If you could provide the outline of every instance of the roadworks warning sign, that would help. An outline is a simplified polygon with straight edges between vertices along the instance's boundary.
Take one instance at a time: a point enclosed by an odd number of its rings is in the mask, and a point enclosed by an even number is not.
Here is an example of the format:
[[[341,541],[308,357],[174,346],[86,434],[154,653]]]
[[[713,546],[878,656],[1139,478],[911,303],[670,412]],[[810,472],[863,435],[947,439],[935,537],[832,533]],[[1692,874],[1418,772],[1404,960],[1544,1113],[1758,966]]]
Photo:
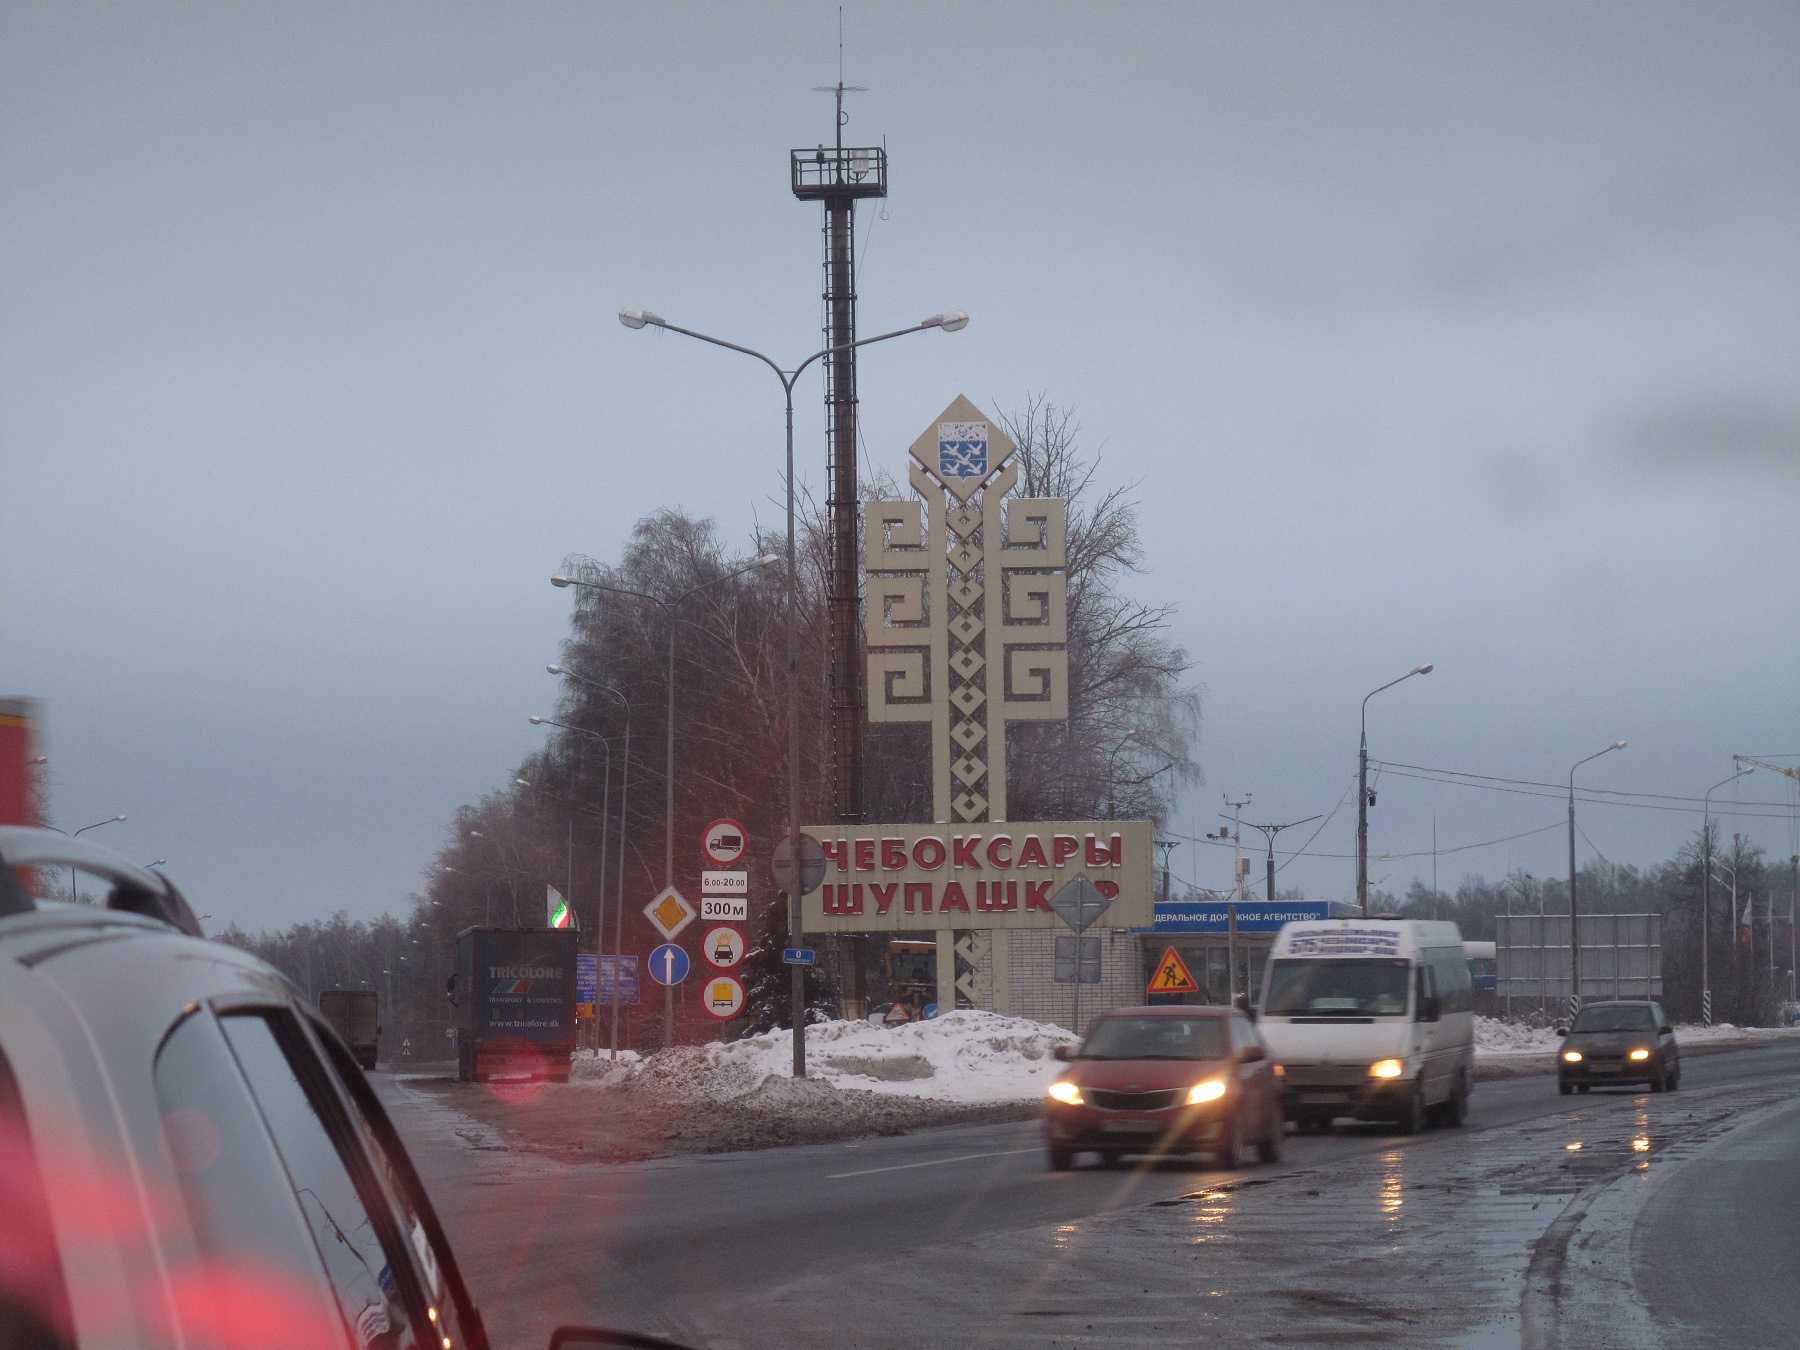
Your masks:
[[[1148,983],[1148,993],[1153,994],[1199,993],[1199,986],[1173,946],[1166,949]]]

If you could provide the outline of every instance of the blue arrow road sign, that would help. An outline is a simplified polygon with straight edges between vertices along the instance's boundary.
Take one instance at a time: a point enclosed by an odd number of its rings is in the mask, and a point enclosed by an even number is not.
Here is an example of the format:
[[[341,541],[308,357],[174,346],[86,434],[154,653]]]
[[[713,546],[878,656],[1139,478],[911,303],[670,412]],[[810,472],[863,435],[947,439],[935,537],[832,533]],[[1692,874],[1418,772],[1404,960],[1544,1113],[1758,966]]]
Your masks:
[[[683,981],[689,970],[689,958],[684,948],[672,943],[666,943],[655,948],[648,959],[650,974],[657,983],[667,986],[676,985]]]
[[[785,964],[791,965],[812,966],[816,961],[816,952],[811,949],[783,949],[783,960]]]

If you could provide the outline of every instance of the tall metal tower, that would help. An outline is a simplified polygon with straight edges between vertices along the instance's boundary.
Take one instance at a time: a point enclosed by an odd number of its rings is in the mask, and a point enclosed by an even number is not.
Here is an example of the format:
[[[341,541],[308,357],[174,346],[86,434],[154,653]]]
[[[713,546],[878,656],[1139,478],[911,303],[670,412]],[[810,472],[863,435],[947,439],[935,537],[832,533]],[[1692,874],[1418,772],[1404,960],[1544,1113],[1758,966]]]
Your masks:
[[[828,450],[830,673],[832,736],[832,805],[837,823],[859,823],[865,815],[862,776],[862,735],[866,697],[860,635],[859,534],[856,411],[854,212],[856,199],[887,196],[887,158],[883,147],[845,148],[843,95],[860,89],[843,83],[841,72],[838,83],[821,91],[834,94],[837,112],[834,145],[791,151],[791,186],[796,198],[824,202],[824,344],[832,353],[824,360]]]

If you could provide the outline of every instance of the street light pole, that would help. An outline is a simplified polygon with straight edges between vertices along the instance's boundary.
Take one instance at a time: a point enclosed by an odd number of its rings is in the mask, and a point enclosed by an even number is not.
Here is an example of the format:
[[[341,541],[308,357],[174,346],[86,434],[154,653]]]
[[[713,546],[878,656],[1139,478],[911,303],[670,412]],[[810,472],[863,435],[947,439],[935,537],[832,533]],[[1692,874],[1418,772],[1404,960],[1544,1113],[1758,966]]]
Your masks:
[[[1275,867],[1273,855],[1273,839],[1280,831],[1310,822],[1320,818],[1316,815],[1298,821],[1267,825],[1244,822],[1244,824],[1265,834],[1267,845],[1266,870],[1266,898],[1268,903],[1274,904],[1276,900],[1275,881]]]
[[[668,627],[666,682],[665,792],[665,890],[673,887],[674,819],[674,764],[676,624],[679,620],[678,608],[688,598],[709,587],[723,583],[754,569],[782,561],[775,555],[762,555],[742,566],[689,588],[672,599],[624,588],[557,575],[551,578],[552,584],[559,587],[573,586],[627,596],[655,603],[662,608]],[[673,985],[664,985],[664,1049],[673,1046]]]
[[[72,832],[69,837],[74,838],[85,832],[109,824],[125,821],[128,817],[122,813],[95,823],[81,827]],[[71,866],[71,903],[79,903],[78,896],[77,869]],[[65,833],[56,827],[50,826],[56,832]]]
[[[1702,1025],[1711,1026],[1712,1004],[1710,981],[1710,903],[1712,856],[1712,836],[1710,826],[1710,795],[1752,770],[1740,767],[1734,774],[1709,788],[1703,796],[1702,935]]]
[[[1627,742],[1621,739],[1598,752],[1576,762],[1569,771],[1567,809],[1568,841],[1570,941],[1571,981],[1568,1009],[1568,1019],[1572,1024],[1580,1008],[1580,965],[1578,929],[1575,800],[1573,793],[1575,771],[1584,764],[1613,751],[1626,748]]]
[[[611,1029],[609,1039],[609,1060],[617,1059],[620,1001],[620,983],[622,976],[622,931],[624,912],[624,876],[632,721],[630,703],[620,691],[608,685],[588,679],[555,664],[545,667],[549,673],[570,678],[617,700],[625,715],[625,730],[622,763],[621,804],[618,829],[620,844],[616,866],[615,966],[611,988]]]
[[[1361,732],[1359,744],[1358,779],[1358,812],[1356,866],[1357,897],[1362,916],[1366,918],[1369,912],[1368,879],[1368,828],[1367,813],[1368,803],[1367,769],[1366,710],[1368,701],[1377,694],[1413,676],[1432,673],[1433,663],[1426,662],[1419,665],[1400,677],[1381,686],[1364,696],[1361,707]]]
[[[651,325],[749,356],[766,364],[783,386],[785,409],[787,617],[786,645],[787,759],[787,835],[796,878],[801,870],[799,799],[799,769],[800,761],[797,629],[798,619],[793,390],[803,370],[821,358],[931,328],[956,333],[970,322],[964,311],[947,311],[907,328],[820,350],[799,363],[791,372],[783,371],[777,362],[757,350],[671,324],[649,311],[627,306],[618,313],[621,324],[636,331]],[[793,1051],[793,1077],[805,1078],[804,967],[794,966],[789,974]],[[789,941],[799,942],[802,919],[800,894],[787,895]]]

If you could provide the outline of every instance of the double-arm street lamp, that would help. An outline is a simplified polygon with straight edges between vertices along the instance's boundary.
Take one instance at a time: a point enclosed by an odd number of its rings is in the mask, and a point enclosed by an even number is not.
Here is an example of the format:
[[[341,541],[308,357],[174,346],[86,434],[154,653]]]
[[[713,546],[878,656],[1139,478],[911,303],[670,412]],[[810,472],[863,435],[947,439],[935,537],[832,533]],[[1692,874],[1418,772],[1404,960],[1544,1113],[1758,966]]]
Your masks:
[[[1750,772],[1749,768],[1740,767],[1734,774],[1710,787],[1703,796],[1703,810],[1702,925],[1702,1024],[1710,1027],[1712,1016],[1712,1000],[1710,984],[1710,898],[1712,867],[1712,836],[1710,826],[1710,797],[1712,793]]]
[[[622,763],[621,804],[618,829],[620,844],[616,866],[615,967],[611,990],[611,1029],[609,1041],[609,1060],[617,1058],[622,955],[622,931],[624,912],[624,881],[626,826],[629,794],[629,776],[632,727],[630,703],[622,693],[608,684],[588,679],[562,666],[553,663],[546,666],[547,673],[568,678],[615,699],[624,711],[625,729]]]
[[[666,678],[665,791],[665,854],[664,887],[673,887],[674,805],[675,661],[678,609],[683,602],[704,589],[723,583],[752,570],[778,564],[781,560],[776,554],[764,554],[729,572],[689,588],[673,598],[665,598],[631,589],[582,580],[558,574],[550,579],[556,587],[574,586],[648,601],[662,607],[668,630]],[[665,984],[664,1007],[664,1047],[673,1046],[673,988]]]
[[[128,819],[126,815],[120,814],[95,823],[81,827],[70,833],[53,826],[47,826],[56,832],[68,834],[71,839],[91,830],[113,823],[122,822]],[[77,869],[71,866],[71,903],[78,903]],[[33,764],[47,762],[47,757],[41,757]]]
[[[620,323],[636,331],[651,325],[749,356],[765,364],[776,376],[784,391],[786,439],[786,550],[788,606],[786,641],[788,746],[787,823],[788,845],[797,879],[801,872],[799,801],[799,706],[797,661],[798,592],[796,544],[793,392],[798,379],[807,367],[826,356],[934,328],[954,333],[968,326],[969,316],[959,309],[938,313],[915,325],[846,344],[822,349],[805,358],[791,371],[786,371],[773,359],[754,349],[672,324],[652,312],[627,306],[619,311]],[[805,1077],[804,967],[791,967],[791,1013],[793,1045],[793,1076]],[[801,941],[801,895],[792,892],[787,896],[789,941]]]
[[[1580,987],[1580,963],[1578,929],[1575,801],[1573,793],[1575,771],[1581,766],[1610,752],[1626,748],[1628,742],[1620,740],[1576,762],[1569,771],[1567,808],[1568,834],[1570,943],[1571,985],[1568,1008],[1568,1019],[1572,1024],[1581,1006]]]
[[[1357,845],[1356,854],[1357,871],[1356,875],[1357,897],[1362,916],[1366,918],[1369,912],[1368,875],[1368,831],[1367,810],[1369,803],[1367,776],[1368,761],[1366,731],[1366,710],[1368,701],[1377,694],[1414,676],[1429,674],[1434,668],[1432,663],[1426,662],[1415,667],[1404,675],[1381,686],[1363,697],[1361,711],[1361,734],[1359,746]]]

